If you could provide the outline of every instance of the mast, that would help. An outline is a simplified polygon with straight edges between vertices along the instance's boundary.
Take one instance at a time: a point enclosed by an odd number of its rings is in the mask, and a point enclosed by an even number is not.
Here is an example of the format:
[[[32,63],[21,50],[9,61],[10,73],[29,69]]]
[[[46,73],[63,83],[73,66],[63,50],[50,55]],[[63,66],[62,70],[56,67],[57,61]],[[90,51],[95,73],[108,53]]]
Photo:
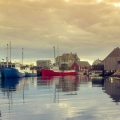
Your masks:
[[[58,60],[57,65],[60,66],[60,60],[59,53],[59,49],[57,45],[58,58]]]
[[[8,66],[8,43],[7,45],[7,53],[6,62],[7,68]]]
[[[54,52],[54,61],[56,65],[55,58],[55,46],[53,46]]]
[[[24,49],[22,47],[22,67],[23,65],[23,51]]]
[[[11,40],[10,42],[10,64],[12,68],[11,59]]]

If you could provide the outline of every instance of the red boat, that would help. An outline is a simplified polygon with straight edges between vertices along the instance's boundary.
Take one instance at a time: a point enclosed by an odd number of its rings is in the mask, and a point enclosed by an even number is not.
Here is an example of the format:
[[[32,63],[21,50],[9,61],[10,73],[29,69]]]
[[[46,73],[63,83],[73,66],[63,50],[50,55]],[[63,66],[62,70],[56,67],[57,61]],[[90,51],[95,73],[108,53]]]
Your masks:
[[[59,70],[55,71],[50,69],[43,69],[41,70],[42,76],[61,76],[72,75],[76,75],[76,71],[74,70],[66,70],[62,71],[64,70],[61,70],[57,71]]]

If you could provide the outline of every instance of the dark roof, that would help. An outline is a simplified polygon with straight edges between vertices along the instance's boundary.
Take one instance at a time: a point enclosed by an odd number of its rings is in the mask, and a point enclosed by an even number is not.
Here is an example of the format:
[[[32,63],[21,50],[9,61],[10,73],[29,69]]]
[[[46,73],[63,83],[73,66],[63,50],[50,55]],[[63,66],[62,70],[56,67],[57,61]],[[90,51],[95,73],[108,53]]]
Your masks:
[[[118,47],[114,49],[104,60],[109,57],[120,57],[120,48]]]
[[[86,61],[80,61],[76,62],[79,66],[90,66],[90,64]]]

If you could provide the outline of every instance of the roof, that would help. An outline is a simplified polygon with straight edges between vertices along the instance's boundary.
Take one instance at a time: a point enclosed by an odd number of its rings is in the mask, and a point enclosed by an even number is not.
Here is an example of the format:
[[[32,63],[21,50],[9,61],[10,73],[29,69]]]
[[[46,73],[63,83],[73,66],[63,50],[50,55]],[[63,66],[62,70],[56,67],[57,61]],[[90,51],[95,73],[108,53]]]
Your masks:
[[[89,61],[77,61],[79,62],[75,62],[80,66],[89,66],[91,65],[87,62]]]
[[[59,59],[57,58],[61,59],[65,59],[66,58],[70,60],[70,59],[73,60],[79,60],[79,58],[75,52],[75,54],[71,53],[65,53],[61,56],[57,56],[56,59]]]
[[[120,48],[118,47],[114,49],[104,60],[109,57],[120,57]]]
[[[97,61],[96,59],[93,63],[93,65],[98,65],[102,64],[102,60],[97,59]]]

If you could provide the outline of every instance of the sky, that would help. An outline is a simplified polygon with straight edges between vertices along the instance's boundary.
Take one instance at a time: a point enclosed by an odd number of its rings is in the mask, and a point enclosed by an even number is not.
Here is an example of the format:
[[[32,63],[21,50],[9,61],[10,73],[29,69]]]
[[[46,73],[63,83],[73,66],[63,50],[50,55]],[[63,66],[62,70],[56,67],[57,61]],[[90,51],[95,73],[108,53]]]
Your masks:
[[[64,53],[75,53],[79,56],[80,60],[84,60],[89,62],[91,65],[94,60],[99,59],[103,60],[113,49],[120,46],[120,0],[0,0],[0,61],[6,58],[7,54],[7,43],[9,45],[11,40],[11,60],[20,62],[22,58],[22,48],[24,49],[23,54],[24,52],[24,58],[23,56],[25,62],[34,62],[38,60],[48,59],[53,60],[54,56],[54,52],[53,47],[54,45],[56,48],[56,56],[61,55]]]

